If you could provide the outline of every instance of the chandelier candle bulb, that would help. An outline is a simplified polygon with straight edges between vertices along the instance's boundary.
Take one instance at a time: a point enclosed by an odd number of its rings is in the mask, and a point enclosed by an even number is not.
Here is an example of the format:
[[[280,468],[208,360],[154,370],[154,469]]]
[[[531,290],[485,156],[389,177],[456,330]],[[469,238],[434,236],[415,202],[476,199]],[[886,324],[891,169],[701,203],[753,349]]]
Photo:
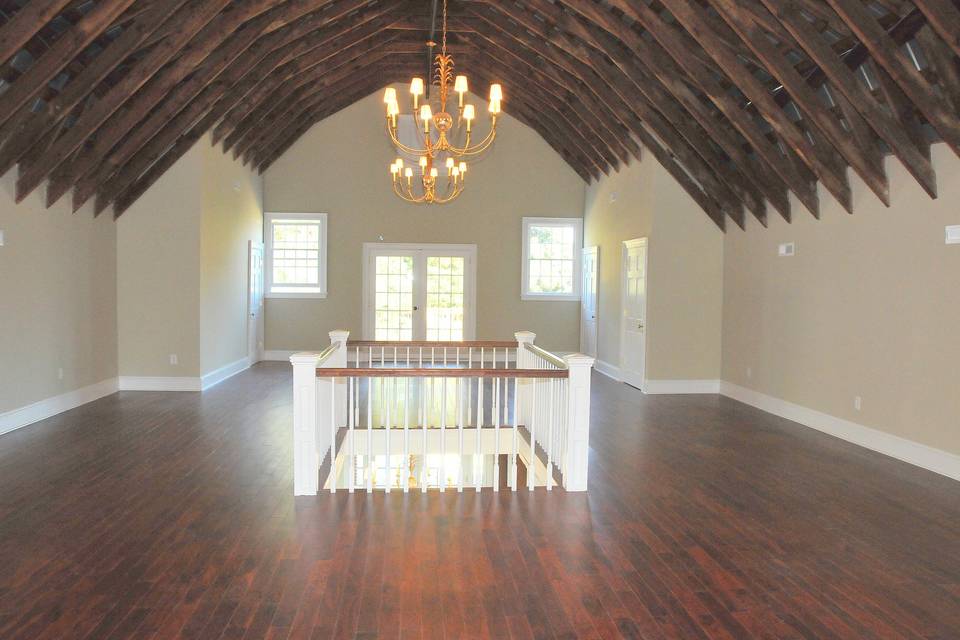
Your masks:
[[[490,98],[491,102],[495,101],[499,103],[503,99],[502,88],[500,84],[490,84]]]
[[[384,103],[388,105],[392,104],[397,102],[397,98],[396,89],[392,87],[388,87],[385,91],[384,98]]]

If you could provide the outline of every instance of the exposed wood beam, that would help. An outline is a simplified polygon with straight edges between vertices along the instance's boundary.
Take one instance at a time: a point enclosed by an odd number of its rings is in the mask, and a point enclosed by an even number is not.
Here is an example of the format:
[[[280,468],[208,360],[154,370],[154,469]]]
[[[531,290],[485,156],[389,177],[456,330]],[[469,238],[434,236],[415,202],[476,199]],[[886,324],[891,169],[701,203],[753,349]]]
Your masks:
[[[223,62],[234,59],[275,21],[285,14],[286,5],[274,7],[271,0],[239,0],[230,4],[227,9],[208,24],[186,45],[177,57],[164,66],[125,103],[124,109],[115,111],[88,142],[71,166],[63,181],[72,185],[116,145],[189,74],[194,72],[202,78],[204,74],[203,69],[222,69]],[[59,195],[48,191],[48,200]],[[197,71],[197,65],[202,62],[206,64]]]
[[[120,15],[132,4],[134,0],[101,0],[77,23],[64,34],[59,37],[45,53],[30,66],[22,76],[0,96],[0,125],[4,124],[18,110],[34,97],[66,66],[86,47],[94,40]]]
[[[815,217],[819,217],[819,201],[815,186],[790,162],[789,157],[770,141],[750,114],[740,108],[738,100],[722,87],[711,70],[690,59],[686,52],[697,44],[688,40],[672,25],[665,22],[662,17],[642,2],[628,2],[624,0],[612,0],[612,4],[636,21],[667,51],[674,60],[710,99],[752,146],[755,152],[766,161],[796,195],[799,200]]]
[[[627,109],[620,100],[608,90],[604,81],[589,83],[595,79],[578,69],[553,46],[536,37],[509,20],[502,11],[503,7],[484,4],[470,6],[469,11],[487,23],[487,37],[499,32],[516,43],[521,50],[535,52],[548,64],[536,67],[552,76],[575,96],[605,113],[605,120],[598,123],[610,138],[605,141],[619,151],[618,156],[622,162],[628,162],[631,156],[640,159],[640,148],[630,135],[630,118],[626,116]],[[498,33],[497,40],[503,41]]]
[[[5,63],[21,49],[26,45],[28,41],[62,10],[72,0],[30,0],[11,19],[0,28],[0,63]]]
[[[881,138],[931,197],[936,197],[936,177],[929,157],[925,156],[903,128],[899,120],[883,109],[869,90],[854,73],[850,66],[834,52],[828,43],[801,14],[797,5],[790,0],[762,0],[769,10],[773,13],[820,69],[824,78],[828,78],[835,93],[841,93]]]
[[[668,146],[673,147],[672,139],[679,134],[683,139],[724,184],[721,189],[731,189],[735,195],[757,218],[762,224],[766,225],[766,213],[762,194],[747,177],[739,173],[735,167],[711,146],[712,135],[698,125],[696,120],[685,109],[649,71],[646,67],[640,64],[637,56],[631,55],[603,31],[591,29],[547,0],[528,0],[528,5],[542,15],[555,27],[570,34],[573,39],[564,37],[563,46],[569,50],[580,50],[600,75],[608,73],[606,58],[616,65],[631,86],[631,93],[638,91],[644,96],[629,98],[643,107],[646,115],[640,115],[646,120],[655,119],[659,128],[672,130],[666,134]],[[734,218],[742,225],[742,217],[738,215]],[[590,46],[589,50],[581,46],[580,41]],[[659,130],[656,135],[665,137]]]
[[[609,127],[614,117],[600,104],[578,99],[579,86],[574,89],[550,67],[541,63],[534,57],[528,56],[516,42],[505,37],[494,31],[480,29],[475,32],[477,46],[490,46],[493,59],[500,59],[505,56],[510,62],[504,68],[517,65],[529,78],[525,81],[538,89],[554,103],[558,111],[565,114],[570,113],[569,120],[582,122],[579,133],[600,151],[603,162],[615,168],[620,167],[621,156],[629,153],[621,146],[617,146]],[[521,81],[517,86],[525,86]]]
[[[212,20],[223,7],[229,4],[229,0],[208,0],[198,4],[191,4],[182,19],[180,30],[159,44],[146,56],[135,64],[121,81],[112,87],[110,91],[91,108],[85,111],[78,121],[57,140],[46,153],[21,171],[17,181],[16,201],[20,202],[39,185],[42,180],[77,150],[106,120],[159,70],[163,65]]]
[[[78,182],[74,194],[74,210],[78,209],[92,194],[96,187],[147,143],[149,139],[163,130],[176,113],[186,109],[200,113],[211,107],[267,54],[271,45],[282,49],[282,43],[289,43],[285,30],[280,29],[262,37],[239,56],[229,60],[227,56],[221,56],[218,61],[206,60],[201,70],[182,83],[133,130],[126,135],[98,166],[89,169]],[[315,30],[313,34],[324,33],[330,40],[336,31],[330,24],[361,6],[366,0],[349,0],[328,5],[324,11],[309,15],[296,21],[296,27],[291,26],[290,31],[303,33],[305,27],[315,28],[326,27],[326,30]],[[398,2],[384,2],[382,11],[397,6]],[[357,16],[360,25],[366,23]],[[347,31],[347,38],[352,31]]]
[[[740,60],[719,42],[714,28],[705,18],[701,9],[690,0],[677,0],[670,5],[671,13],[713,58],[726,75],[732,79],[747,98],[751,100],[758,110],[786,144],[790,146],[814,172],[824,185],[847,211],[852,211],[852,193],[845,173],[838,173],[829,155],[833,150],[810,142],[799,129],[773,100],[766,86],[744,68]]]
[[[916,107],[956,154],[960,155],[960,117],[941,96],[931,90],[929,85],[917,69],[906,57],[866,8],[859,0],[827,0],[864,44],[877,64],[882,66]]]
[[[59,94],[47,104],[45,110],[35,113],[24,107],[15,119],[8,122],[8,134],[0,150],[0,174],[5,173],[22,158],[35,141],[59,123],[99,85],[104,79],[145,42],[150,35],[170,22],[177,22],[181,17],[180,8],[186,0],[157,0],[149,9],[130,25],[88,65],[78,75],[71,79]]]
[[[925,15],[930,25],[956,55],[960,57],[960,10],[952,0],[913,0],[918,9]]]
[[[745,5],[753,5],[755,0],[709,0],[721,16],[765,65],[769,73],[778,79],[811,125],[818,128],[829,142],[861,177],[867,185],[887,207],[890,203],[889,182],[877,157],[868,157],[866,153],[875,149],[861,147],[842,126],[787,59],[775,48],[763,30],[754,22],[753,13],[741,9]],[[762,6],[752,6],[755,12],[767,12]],[[847,210],[852,213],[852,201]]]

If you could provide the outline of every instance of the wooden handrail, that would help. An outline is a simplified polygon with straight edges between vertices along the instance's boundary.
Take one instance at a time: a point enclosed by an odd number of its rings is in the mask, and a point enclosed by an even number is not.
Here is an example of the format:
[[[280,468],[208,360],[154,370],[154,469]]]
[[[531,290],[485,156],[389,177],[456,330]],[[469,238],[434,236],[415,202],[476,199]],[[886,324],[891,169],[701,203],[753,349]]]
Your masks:
[[[517,347],[518,343],[514,341],[395,341],[382,341],[352,340],[347,342],[347,347],[443,347],[450,348],[459,347],[464,348],[475,347],[506,348]]]
[[[568,370],[536,369],[515,369],[445,368],[382,368],[357,367],[353,368],[316,368],[317,377],[324,378],[331,377],[336,378],[359,377],[388,378],[415,378],[419,377],[430,378],[567,378],[569,374]]]

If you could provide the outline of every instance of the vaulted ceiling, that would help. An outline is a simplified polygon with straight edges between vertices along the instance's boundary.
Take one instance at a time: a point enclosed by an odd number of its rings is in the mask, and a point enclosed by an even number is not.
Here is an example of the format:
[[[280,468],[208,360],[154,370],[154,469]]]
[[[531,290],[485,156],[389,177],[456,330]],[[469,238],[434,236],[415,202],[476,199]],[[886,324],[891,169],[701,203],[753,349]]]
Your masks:
[[[929,144],[940,139],[960,155],[960,0],[455,0],[450,0],[450,43],[458,64],[481,90],[494,81],[505,85],[504,110],[536,130],[586,182],[617,170],[645,148],[668,170],[720,228],[729,220],[742,227],[750,214],[766,225],[768,210],[789,220],[795,215],[788,192],[812,215],[819,216],[817,181],[852,213],[849,166],[886,205],[891,197],[883,157],[893,153],[932,198],[937,194]],[[228,151],[263,172],[313,124],[389,83],[425,75],[432,0],[0,0],[0,173],[19,165],[15,194],[18,202],[45,183],[48,207],[71,191],[74,210],[93,199],[97,214],[111,206],[119,216],[208,131]]]

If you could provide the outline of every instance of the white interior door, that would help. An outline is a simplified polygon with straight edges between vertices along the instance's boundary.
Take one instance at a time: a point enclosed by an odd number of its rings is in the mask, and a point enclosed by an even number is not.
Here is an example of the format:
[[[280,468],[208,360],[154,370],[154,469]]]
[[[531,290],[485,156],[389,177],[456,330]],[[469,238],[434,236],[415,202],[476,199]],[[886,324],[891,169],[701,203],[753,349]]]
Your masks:
[[[395,341],[423,340],[438,341],[472,340],[475,333],[475,284],[476,250],[475,245],[427,245],[366,244],[364,248],[364,284],[365,292],[364,335],[369,339]]]
[[[598,290],[598,246],[582,248],[582,264],[581,275],[582,279],[581,296],[581,326],[580,349],[582,353],[595,357],[597,353],[597,312]]]
[[[624,382],[640,389],[645,389],[645,356],[647,277],[647,238],[624,241],[622,250],[621,287],[621,346],[620,361],[621,375]]]
[[[256,241],[250,241],[248,247],[248,358],[250,365],[254,364],[262,359],[264,347],[264,273],[263,269],[264,243]]]

